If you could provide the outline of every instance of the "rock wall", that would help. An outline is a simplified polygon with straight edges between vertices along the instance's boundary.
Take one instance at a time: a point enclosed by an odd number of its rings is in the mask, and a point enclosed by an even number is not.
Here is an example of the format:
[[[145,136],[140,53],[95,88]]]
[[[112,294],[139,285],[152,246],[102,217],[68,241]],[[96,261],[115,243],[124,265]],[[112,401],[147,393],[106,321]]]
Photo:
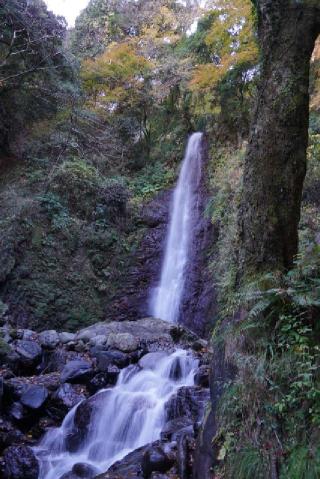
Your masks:
[[[168,190],[161,193],[142,210],[141,221],[145,226],[145,235],[137,250],[134,254],[133,265],[129,270],[123,287],[119,290],[115,299],[107,308],[107,319],[119,321],[128,319],[133,320],[150,314],[150,298],[152,289],[159,283],[169,222],[173,190]],[[208,157],[206,139],[203,143],[203,170],[198,205],[198,210],[194,215],[194,236],[192,241],[186,275],[185,291],[183,297],[179,322],[200,336],[206,336],[212,328],[216,318],[216,294],[213,278],[208,267],[212,245],[217,238],[218,232],[211,222],[209,217],[206,217],[205,212],[209,197],[206,169]]]

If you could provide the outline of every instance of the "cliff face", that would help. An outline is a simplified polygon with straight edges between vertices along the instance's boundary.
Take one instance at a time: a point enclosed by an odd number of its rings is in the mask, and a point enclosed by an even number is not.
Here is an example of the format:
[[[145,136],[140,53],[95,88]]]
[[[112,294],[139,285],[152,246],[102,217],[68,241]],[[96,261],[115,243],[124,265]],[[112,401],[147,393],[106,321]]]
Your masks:
[[[218,230],[211,222],[210,217],[205,212],[209,198],[209,192],[207,182],[207,169],[208,157],[207,144],[204,140],[202,151],[203,163],[203,167],[201,180],[197,202],[198,209],[194,213],[193,224],[194,232],[190,249],[190,255],[187,267],[185,289],[182,302],[181,323],[198,334],[204,336],[210,332],[214,323],[217,312],[216,305],[216,293],[214,283],[214,279],[208,268],[209,261],[212,253],[211,250],[218,236]]]
[[[150,290],[156,282],[161,268],[164,244],[168,226],[170,205],[171,203],[172,190],[167,190],[162,192],[152,201],[142,209],[140,220],[143,228],[142,238],[131,258],[131,267],[129,268],[122,284],[114,298],[107,307],[106,317],[110,320],[122,321],[125,320],[134,320],[150,315],[149,306]]]
[[[152,290],[159,282],[169,224],[172,201],[173,189],[160,193],[153,201],[143,208],[140,220],[144,226],[144,235],[132,258],[132,266],[128,271],[123,284],[117,293],[116,297],[107,308],[107,319],[121,321],[126,319],[133,320],[146,316],[150,314],[150,298]],[[205,210],[208,202],[209,194],[206,178],[207,156],[207,146],[205,141],[202,148],[203,168],[200,186],[197,198],[197,207],[193,214],[193,235],[190,247],[186,274],[186,278],[179,322],[200,336],[206,336],[212,327],[216,316],[216,294],[213,279],[208,267],[210,256],[210,250],[216,239],[218,232],[206,215]]]

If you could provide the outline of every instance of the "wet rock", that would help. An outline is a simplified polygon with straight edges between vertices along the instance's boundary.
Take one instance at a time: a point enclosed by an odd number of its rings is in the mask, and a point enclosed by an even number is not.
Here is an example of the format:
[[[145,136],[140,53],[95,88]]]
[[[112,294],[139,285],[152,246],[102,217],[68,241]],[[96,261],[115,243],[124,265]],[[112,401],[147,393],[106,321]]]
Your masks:
[[[70,452],[77,452],[83,442],[88,434],[90,430],[90,428],[94,427],[92,420],[96,410],[100,407],[105,400],[109,393],[109,390],[101,393],[94,396],[87,400],[82,402],[78,407],[75,413],[73,429],[65,438],[67,450]]]
[[[79,479],[79,477],[71,471],[67,473],[66,473],[59,477],[61,478],[58,479]]]
[[[84,463],[78,463],[73,466],[72,471],[79,479],[91,479],[95,477],[96,477],[99,472],[96,468],[91,465]]]
[[[108,336],[107,342],[107,346],[111,349],[114,349],[129,353],[130,352],[136,351],[139,347],[139,340],[129,333],[113,333]]]
[[[152,353],[149,353],[145,355],[141,358],[139,362],[139,366],[144,369],[150,369],[152,370],[156,368],[161,360],[168,356],[169,355],[165,352],[156,352]]]
[[[96,479],[142,479],[142,466],[143,456],[148,446],[145,446],[136,450],[129,454],[120,461],[116,462],[107,472],[97,477]]]
[[[92,365],[88,362],[83,360],[74,360],[67,363],[63,369],[61,375],[61,382],[68,382],[78,384],[85,383],[89,380],[93,373]]]
[[[70,383],[66,383],[61,385],[55,393],[52,398],[54,402],[61,410],[62,416],[79,403],[85,399],[85,395],[77,392],[74,386],[73,387]]]
[[[40,362],[42,353],[41,347],[34,341],[24,340],[17,340],[15,343],[15,352],[17,353],[19,362],[19,366],[22,370],[35,368]]]
[[[191,346],[193,350],[198,352],[204,350],[208,347],[208,345],[207,341],[198,338],[197,340],[193,342]]]
[[[109,366],[114,365],[120,368],[120,369],[124,368],[128,366],[130,362],[130,358],[125,353],[118,351],[100,351],[96,353],[97,363],[97,367],[100,372],[108,372]]]
[[[72,341],[74,341],[76,335],[72,333],[64,332],[63,332],[59,334],[59,338],[61,343],[64,344],[66,344]]]
[[[49,330],[43,332],[39,334],[39,339],[40,345],[44,348],[48,349],[52,349],[56,348],[60,341],[59,335],[58,335],[57,331],[53,330]]]
[[[168,421],[164,427],[161,433],[161,439],[167,441],[174,440],[178,433],[187,433],[191,435],[194,433],[193,422],[189,417],[184,416]]]
[[[204,365],[199,367],[196,374],[195,375],[195,385],[205,388],[209,388],[209,380],[210,370],[209,366],[206,366]]]
[[[20,401],[23,405],[31,409],[36,410],[41,408],[44,404],[47,399],[49,394],[47,389],[43,386],[34,385],[30,385],[21,396]]]
[[[143,456],[142,466],[143,476],[145,479],[149,479],[153,472],[159,472],[163,473],[167,471],[174,465],[175,459],[175,455],[170,450],[165,452],[165,448],[161,445],[151,445],[146,451]]]
[[[99,472],[96,468],[88,464],[84,463],[78,463],[73,466],[72,471],[69,472],[60,477],[60,479],[92,479],[96,477]]]
[[[120,370],[117,366],[113,365],[109,365],[107,368],[106,372],[103,372],[99,373],[90,381],[89,386],[92,392],[96,392],[108,386],[112,386],[116,384],[120,371]]]
[[[183,372],[182,370],[180,358],[176,357],[171,366],[169,377],[173,380],[175,381],[179,381],[183,376]]]
[[[3,457],[5,466],[4,471],[4,479],[38,479],[39,471],[39,467],[38,462],[31,448],[26,446],[11,446],[4,451]]]
[[[167,419],[170,420],[175,419],[181,417],[186,417],[191,419],[195,422],[201,420],[204,413],[205,407],[209,400],[209,390],[196,387],[183,387],[169,400],[165,407],[166,411]]]

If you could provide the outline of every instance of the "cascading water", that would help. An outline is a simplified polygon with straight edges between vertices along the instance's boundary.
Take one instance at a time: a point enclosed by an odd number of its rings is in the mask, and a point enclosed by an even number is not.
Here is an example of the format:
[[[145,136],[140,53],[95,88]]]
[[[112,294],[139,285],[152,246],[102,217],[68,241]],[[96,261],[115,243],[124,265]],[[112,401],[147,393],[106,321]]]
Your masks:
[[[74,432],[74,423],[77,406],[67,415],[61,427],[48,431],[41,443],[35,450],[40,463],[40,472],[39,479],[58,479],[64,474],[70,471],[76,463],[85,463],[97,468],[97,474],[106,471],[112,464],[121,459],[135,449],[159,439],[162,430],[166,422],[165,405],[173,394],[181,387],[194,385],[194,373],[198,363],[188,351],[178,350],[172,354],[168,355],[157,361],[142,369],[136,366],[130,366],[121,372],[117,385],[112,389],[101,391],[91,399],[93,410],[91,416],[90,427],[86,436],[76,452],[68,452],[67,438]]]
[[[84,463],[94,467],[98,473],[107,471],[111,465],[139,447],[158,440],[167,420],[165,406],[168,401],[182,386],[194,386],[194,375],[199,363],[191,354],[183,350],[179,350],[169,355],[165,354],[157,361],[146,365],[130,366],[121,372],[117,384],[114,388],[101,391],[89,400],[92,409],[87,420],[84,437],[77,437],[76,446],[70,446],[69,440],[77,431],[76,419],[78,410],[82,405],[76,406],[66,417],[61,427],[49,430],[35,451],[40,463],[39,479],[59,479],[71,470],[75,464]],[[191,243],[201,177],[201,149],[202,133],[195,133],[190,138],[173,200],[173,207],[160,283],[153,297],[153,316],[172,322],[177,322],[185,279],[185,269],[188,257],[188,251]]]
[[[173,197],[173,206],[161,275],[160,284],[154,291],[151,300],[151,313],[153,317],[159,318],[174,323],[178,321],[179,317],[179,312],[185,281],[185,270],[188,259],[189,247],[192,239],[194,214],[197,210],[197,204],[201,174],[202,165],[201,160],[201,151],[202,133],[198,132],[191,135],[188,144],[179,179]]]

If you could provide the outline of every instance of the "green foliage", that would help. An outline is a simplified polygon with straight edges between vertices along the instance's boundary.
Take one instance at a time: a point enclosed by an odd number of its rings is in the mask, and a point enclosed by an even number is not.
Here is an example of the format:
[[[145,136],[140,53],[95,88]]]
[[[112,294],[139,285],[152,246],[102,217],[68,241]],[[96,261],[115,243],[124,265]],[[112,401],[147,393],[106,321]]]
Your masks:
[[[264,457],[259,449],[248,446],[247,448],[244,446],[234,458],[234,462],[231,466],[227,473],[229,476],[227,477],[237,477],[237,479],[266,479],[266,472],[268,469],[268,460]]]
[[[297,446],[291,453],[286,466],[281,469],[280,479],[317,479],[320,475],[320,448],[316,446],[315,448],[311,450],[307,447],[303,446]]]
[[[51,222],[53,231],[57,231],[67,229],[71,220],[69,213],[66,207],[62,205],[59,197],[52,193],[48,193],[39,197],[40,203],[46,212]]]
[[[319,455],[317,443],[317,433],[320,423],[320,380],[318,371],[320,366],[320,349],[319,344],[320,330],[317,318],[320,311],[320,262],[319,247],[315,245],[298,258],[294,269],[286,274],[269,274],[257,279],[247,286],[238,298],[238,308],[243,308],[248,311],[243,321],[231,324],[224,334],[224,338],[238,372],[234,385],[228,388],[221,401],[220,420],[222,435],[235,438],[228,449],[225,461],[222,467],[228,477],[234,477],[232,471],[241,470],[242,457],[244,457],[244,474],[251,478],[251,465],[256,464],[257,477],[266,477],[272,461],[276,461],[283,477],[317,477],[319,469]],[[250,456],[247,450],[258,443],[257,455]],[[261,470],[258,465],[260,457]]]
[[[33,122],[37,121],[41,118],[51,118],[65,102],[68,92],[67,84],[73,75],[73,68],[63,46],[66,30],[66,26],[62,18],[58,18],[48,11],[45,3],[41,0],[14,0],[0,2],[0,20],[2,27],[2,40],[0,46],[0,112],[1,116],[0,127],[0,148],[8,153],[12,152],[21,155],[27,147],[28,141],[25,137]]]
[[[102,187],[102,178],[97,169],[86,162],[84,160],[75,158],[76,159],[64,161],[56,170],[53,171],[50,180],[50,187],[53,192],[59,194],[66,203],[69,208],[83,215],[92,215],[95,202],[101,187]]]
[[[171,186],[176,178],[175,171],[174,169],[167,166],[160,162],[157,162],[153,165],[148,166],[142,170],[141,175],[134,179],[131,184],[131,189],[133,193],[135,201],[139,203],[147,200],[152,198],[157,193]]]

